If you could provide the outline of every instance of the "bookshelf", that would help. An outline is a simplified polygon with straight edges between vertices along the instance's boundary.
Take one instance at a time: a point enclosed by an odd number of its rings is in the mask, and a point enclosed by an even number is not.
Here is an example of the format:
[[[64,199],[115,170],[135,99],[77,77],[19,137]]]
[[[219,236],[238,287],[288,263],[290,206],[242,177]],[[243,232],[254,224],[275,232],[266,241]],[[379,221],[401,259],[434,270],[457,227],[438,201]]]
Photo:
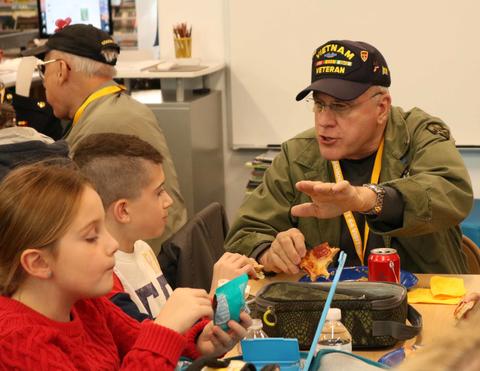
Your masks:
[[[247,184],[245,193],[248,195],[254,191],[263,181],[263,177],[266,170],[270,167],[272,163],[274,158],[280,153],[280,147],[276,148],[270,149],[268,151],[261,154],[257,156],[251,161],[246,162],[245,165],[247,168],[251,169],[250,177]]]
[[[35,29],[38,27],[37,10],[37,5],[35,0],[0,0],[0,31],[15,29],[23,30],[24,29]]]
[[[112,3],[112,20],[114,33],[113,34],[115,41],[119,44],[122,49],[133,49],[138,47],[137,23],[136,8],[135,0],[123,0]]]

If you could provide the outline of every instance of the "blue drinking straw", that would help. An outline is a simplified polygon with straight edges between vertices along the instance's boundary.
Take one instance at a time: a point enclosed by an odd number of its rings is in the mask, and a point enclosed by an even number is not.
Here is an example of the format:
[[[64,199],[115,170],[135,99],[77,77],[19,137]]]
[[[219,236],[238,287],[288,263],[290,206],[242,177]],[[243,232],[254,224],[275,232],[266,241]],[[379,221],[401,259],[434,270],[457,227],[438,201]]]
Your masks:
[[[316,332],[313,340],[307,357],[304,366],[303,371],[308,371],[313,358],[320,334],[325,322],[327,314],[331,304],[336,288],[338,282],[346,260],[347,254],[341,251],[338,260],[339,264],[337,269],[327,297],[323,311],[319,322],[317,326]]]

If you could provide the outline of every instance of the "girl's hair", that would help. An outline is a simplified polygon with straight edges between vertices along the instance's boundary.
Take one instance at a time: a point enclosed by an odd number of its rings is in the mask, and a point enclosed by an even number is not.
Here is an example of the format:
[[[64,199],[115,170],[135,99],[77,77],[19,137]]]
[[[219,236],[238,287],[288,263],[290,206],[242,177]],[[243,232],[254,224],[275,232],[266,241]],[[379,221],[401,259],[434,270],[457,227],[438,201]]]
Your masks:
[[[0,184],[0,295],[10,296],[17,290],[20,284],[25,277],[25,273],[20,264],[21,253],[28,248],[55,248],[56,243],[66,232],[73,221],[78,209],[80,199],[86,186],[91,186],[90,182],[76,169],[71,166],[42,163],[38,163],[14,169]]]

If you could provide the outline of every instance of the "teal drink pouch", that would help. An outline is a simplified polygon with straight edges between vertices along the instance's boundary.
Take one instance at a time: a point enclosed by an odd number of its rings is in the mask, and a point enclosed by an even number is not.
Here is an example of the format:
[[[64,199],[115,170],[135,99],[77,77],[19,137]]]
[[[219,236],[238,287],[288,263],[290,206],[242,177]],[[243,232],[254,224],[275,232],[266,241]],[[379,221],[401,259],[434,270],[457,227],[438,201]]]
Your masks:
[[[245,290],[248,280],[247,274],[243,274],[229,281],[216,289],[213,302],[214,316],[214,324],[220,326],[223,330],[227,331],[229,328],[227,324],[228,320],[240,321],[240,311],[245,308],[245,300],[244,296]]]

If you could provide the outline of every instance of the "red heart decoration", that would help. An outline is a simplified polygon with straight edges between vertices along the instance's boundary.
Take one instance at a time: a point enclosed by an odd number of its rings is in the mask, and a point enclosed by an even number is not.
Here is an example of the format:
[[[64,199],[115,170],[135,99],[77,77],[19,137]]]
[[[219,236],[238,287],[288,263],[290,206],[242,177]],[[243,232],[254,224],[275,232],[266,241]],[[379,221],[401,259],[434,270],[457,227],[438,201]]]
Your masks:
[[[64,19],[58,19],[55,21],[55,25],[58,27],[55,30],[55,32],[57,32],[61,30],[67,26],[71,24],[72,20],[70,17],[68,17]]]

